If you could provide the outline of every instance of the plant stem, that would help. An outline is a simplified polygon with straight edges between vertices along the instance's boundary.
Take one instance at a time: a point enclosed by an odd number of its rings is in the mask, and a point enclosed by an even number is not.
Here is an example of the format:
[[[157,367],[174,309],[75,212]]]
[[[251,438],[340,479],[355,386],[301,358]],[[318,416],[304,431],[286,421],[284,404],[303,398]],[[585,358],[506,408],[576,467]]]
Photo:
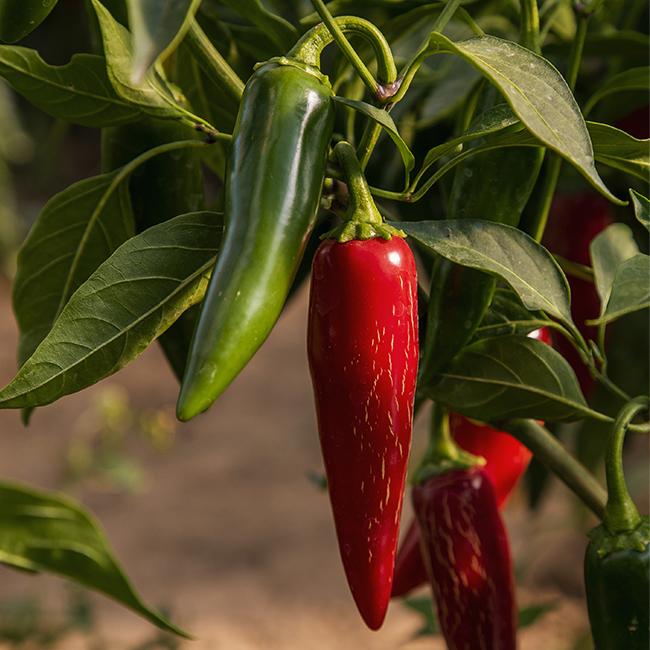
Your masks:
[[[637,509],[630,495],[626,484],[623,465],[623,445],[626,432],[633,418],[640,412],[648,409],[650,402],[646,396],[642,396],[629,401],[620,412],[613,427],[608,443],[605,462],[608,497],[603,522],[611,533],[617,533],[634,530],[641,520]]]
[[[546,227],[554,194],[556,189],[563,158],[556,154],[550,154],[541,192],[541,196],[537,208],[537,212],[533,216],[529,230],[529,234],[537,241],[541,241]],[[566,78],[569,89],[574,90],[582,57],[587,30],[589,17],[582,16],[578,18],[577,31],[572,46]]]
[[[381,224],[383,220],[375,204],[354,149],[351,144],[345,141],[341,141],[335,145],[334,151],[342,170],[348,187],[349,203],[346,219],[351,221],[356,220],[372,223]]]
[[[588,266],[574,262],[563,257],[555,254],[553,256],[565,273],[573,277],[592,283],[594,283],[594,276],[593,269]]]
[[[521,19],[520,30],[520,41],[523,46],[538,54],[541,54],[540,37],[539,13],[538,11],[537,0],[520,0]]]
[[[396,88],[394,84],[397,73],[391,49],[381,31],[372,23],[362,18],[351,16],[333,18],[327,9],[323,4],[329,20],[314,27],[304,34],[287,55],[295,59],[319,69],[321,53],[326,46],[335,41],[339,46],[372,94],[379,100],[384,101],[392,95]],[[377,61],[378,75],[381,83],[378,83],[344,36],[345,32],[354,34],[365,39],[373,49]],[[313,3],[317,6],[318,0]]]
[[[185,38],[199,65],[212,82],[227,93],[238,104],[244,91],[244,84],[225,59],[213,45],[195,19],[192,22]]]
[[[540,461],[554,473],[601,519],[604,515],[607,496],[605,491],[588,470],[572,456],[554,436],[545,428],[533,420],[521,419],[516,419],[499,424],[498,427],[510,433],[529,449]]]

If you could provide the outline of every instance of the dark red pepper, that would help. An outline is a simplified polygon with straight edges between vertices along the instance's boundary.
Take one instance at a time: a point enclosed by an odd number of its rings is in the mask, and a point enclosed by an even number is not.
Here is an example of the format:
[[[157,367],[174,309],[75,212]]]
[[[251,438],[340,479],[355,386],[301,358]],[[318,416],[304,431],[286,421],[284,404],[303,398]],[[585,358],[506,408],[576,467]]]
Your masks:
[[[341,555],[349,585],[361,615],[371,629],[377,629],[382,625],[391,591],[395,554],[410,442],[418,357],[416,269],[412,253],[404,240],[396,236],[389,240],[375,239],[342,243],[327,239],[320,247],[313,261],[308,333],[308,351],[315,396],[320,438]]]
[[[492,483],[482,468],[452,470],[434,475],[412,490],[413,505],[422,537],[422,551],[436,602],[437,616],[441,631],[450,650],[486,649],[493,650],[514,650],[516,646],[516,610],[510,553],[508,539],[498,508]]]
[[[498,507],[503,506],[530,462],[532,455],[528,449],[508,433],[494,429],[485,424],[468,419],[458,414],[450,414],[450,428],[453,438],[465,451],[485,459],[485,472],[493,484]],[[412,520],[397,553],[392,594],[393,598],[401,597],[426,582],[427,575],[420,549],[420,535],[416,521]],[[528,334],[529,337],[538,339],[550,345],[552,341],[548,328],[541,328]]]

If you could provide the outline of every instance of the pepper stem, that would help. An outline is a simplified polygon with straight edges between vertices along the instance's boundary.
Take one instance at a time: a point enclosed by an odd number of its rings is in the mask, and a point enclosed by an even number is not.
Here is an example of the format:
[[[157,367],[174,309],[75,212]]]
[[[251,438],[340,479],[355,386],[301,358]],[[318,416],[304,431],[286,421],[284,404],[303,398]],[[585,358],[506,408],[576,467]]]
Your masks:
[[[452,438],[449,423],[449,415],[446,409],[435,403],[432,406],[429,444],[422,461],[413,478],[413,483],[417,485],[422,483],[432,476],[456,469],[468,469],[477,466],[483,466],[486,462],[484,458],[469,453],[462,449]]]
[[[637,527],[641,520],[639,513],[629,493],[625,479],[623,465],[623,445],[626,432],[631,422],[636,415],[650,406],[650,400],[645,395],[633,399],[625,405],[619,414],[614,424],[608,443],[605,462],[608,497],[604,515],[603,522],[608,530],[614,534],[633,530]]]

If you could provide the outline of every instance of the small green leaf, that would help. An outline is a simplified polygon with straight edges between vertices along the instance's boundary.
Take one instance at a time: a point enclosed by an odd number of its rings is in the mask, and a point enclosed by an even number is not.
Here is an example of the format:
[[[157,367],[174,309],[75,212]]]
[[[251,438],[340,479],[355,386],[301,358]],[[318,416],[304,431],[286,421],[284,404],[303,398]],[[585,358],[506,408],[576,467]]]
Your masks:
[[[11,383],[0,391],[0,408],[26,408],[50,403],[63,396],[82,389],[117,371],[140,354],[178,318],[181,313],[201,300],[205,291],[208,273],[214,264],[222,230],[219,215],[209,212],[198,212],[180,216],[153,227],[130,239],[119,248],[75,292],[43,341],[21,368]]]
[[[402,158],[406,173],[406,182],[405,187],[408,187],[408,183],[409,175],[414,166],[415,159],[413,154],[406,143],[399,134],[397,127],[388,112],[362,101],[349,99],[343,97],[335,96],[334,100],[343,105],[349,106],[353,109],[358,111],[371,119],[381,126],[388,134],[396,145]]]
[[[504,288],[497,288],[492,299],[490,306],[474,335],[475,340],[495,336],[500,336],[506,334],[526,334],[532,331],[549,325],[549,321],[539,312],[531,312],[525,308],[517,296],[512,290]]]
[[[142,83],[148,71],[154,64],[158,58],[164,58],[171,53],[182,39],[188,28],[201,0],[127,0],[129,16],[129,23],[133,36],[133,48],[132,79],[135,84]]]
[[[52,66],[44,62],[36,50],[17,46],[0,45],[0,74],[11,84],[14,89],[39,109],[57,118],[90,127],[104,127],[128,122],[140,118],[140,109],[119,97],[113,88],[106,72],[106,63],[103,57],[87,54],[76,54],[64,66]]]
[[[429,597],[412,597],[403,599],[404,605],[421,616],[422,622],[422,626],[414,633],[414,638],[426,636],[433,636],[439,634],[438,625],[434,611],[432,599]]]
[[[497,87],[516,114],[530,132],[545,145],[567,160],[601,193],[614,203],[622,203],[605,186],[596,169],[593,149],[582,113],[565,81],[556,69],[546,60],[516,43],[491,36],[476,37],[463,41],[453,42],[442,34],[435,33],[431,35],[430,44],[432,53],[439,51],[458,54],[475,67]]]
[[[598,319],[586,323],[593,325],[600,325],[609,323],[625,315],[650,307],[650,257],[643,254],[638,254],[633,257],[624,261],[617,267],[608,302],[604,312]]]
[[[630,189],[630,195],[634,209],[636,219],[648,230],[650,231],[650,200],[634,190]]]
[[[609,226],[595,237],[590,244],[590,253],[594,275],[594,279],[601,303],[601,314],[609,299],[617,268],[621,263],[637,254],[639,251],[630,228],[626,224],[616,223]]]
[[[525,233],[513,227],[484,220],[468,219],[413,222],[396,222],[392,224],[434,252],[457,264],[477,269],[499,277],[509,284],[517,293],[527,309],[531,311],[544,311],[573,328],[570,310],[568,283],[558,264],[549,252]]]
[[[594,122],[587,122],[589,133],[593,141],[595,156],[597,161],[608,166],[619,169],[626,173],[638,177],[646,183],[650,182],[650,140],[640,140],[612,126]]]
[[[131,104],[145,112],[159,118],[167,118],[180,119],[188,113],[176,101],[171,90],[157,71],[153,70],[146,75],[141,84],[134,83],[131,75],[133,67],[133,57],[130,34],[122,25],[115,21],[109,11],[97,0],[92,1],[99,23],[106,57],[107,73],[112,85],[118,95]]]
[[[525,336],[508,335],[480,340],[463,349],[440,376],[440,382],[426,388],[426,396],[464,415],[485,421],[512,418],[532,418],[550,421],[572,420],[592,415],[580,390],[575,374],[564,358],[551,347],[542,342]]]
[[[57,4],[57,0],[0,0],[0,41],[12,43],[23,39],[41,24]]]
[[[70,579],[84,586],[100,592],[132,610],[158,627],[181,636],[190,638],[188,634],[145,605],[134,589],[111,553],[106,538],[93,518],[76,503],[54,494],[42,492],[7,482],[0,482],[0,562],[21,569],[54,573]]]
[[[557,603],[553,601],[546,602],[530,605],[526,607],[522,607],[519,611],[518,618],[518,628],[521,629],[531,626],[546,614],[551,611],[557,608]]]
[[[583,114],[587,115],[600,100],[609,95],[627,91],[646,91],[650,90],[650,68],[646,66],[629,69],[614,75],[605,81],[590,98],[585,105]]]

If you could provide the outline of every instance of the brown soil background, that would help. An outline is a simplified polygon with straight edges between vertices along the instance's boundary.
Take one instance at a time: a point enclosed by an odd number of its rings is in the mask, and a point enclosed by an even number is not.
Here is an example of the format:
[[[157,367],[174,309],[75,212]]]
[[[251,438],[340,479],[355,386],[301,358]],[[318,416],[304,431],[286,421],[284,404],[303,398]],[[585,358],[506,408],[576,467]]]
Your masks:
[[[146,470],[145,488],[135,496],[83,488],[72,492],[98,516],[122,565],[148,603],[170,607],[175,621],[196,635],[197,641],[180,643],[183,649],[202,650],[434,650],[444,647],[439,638],[412,639],[421,620],[399,602],[392,604],[384,627],[376,634],[365,629],[348,593],[339,559],[327,499],[305,477],[309,470],[320,471],[321,465],[304,344],[306,317],[305,290],[290,305],[267,343],[226,393],[205,416],[178,427],[174,447],[164,455],[133,441],[133,454]],[[576,526],[575,502],[557,482],[537,515],[528,514],[518,493],[505,512],[519,571],[519,605],[556,601],[556,608],[521,633],[521,650],[569,650],[587,624],[582,598],[581,565],[585,539]],[[135,409],[162,408],[173,411],[177,385],[156,345],[126,369],[92,388],[36,411],[29,429],[21,425],[18,412],[0,411],[0,476],[52,489],[61,486],[62,459],[79,416],[108,385],[124,386]],[[100,617],[96,635],[109,649],[122,650],[152,636],[150,625],[102,596],[92,596]],[[23,595],[38,597],[52,613],[59,610],[67,592],[64,580],[46,576],[31,577],[0,567],[0,602]],[[14,375],[17,332],[11,312],[9,286],[5,281],[0,286],[0,381],[4,384]],[[88,648],[86,637],[70,637],[56,648],[68,650]],[[421,445],[423,422],[416,425],[415,446]]]

